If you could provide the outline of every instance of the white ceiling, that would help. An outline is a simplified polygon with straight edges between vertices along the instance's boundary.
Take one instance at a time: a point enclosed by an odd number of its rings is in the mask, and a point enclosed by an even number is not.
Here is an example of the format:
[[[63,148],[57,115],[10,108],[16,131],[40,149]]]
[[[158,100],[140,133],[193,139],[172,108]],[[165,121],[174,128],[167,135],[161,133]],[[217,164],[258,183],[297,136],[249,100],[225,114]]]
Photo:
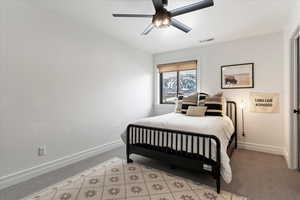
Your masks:
[[[26,0],[35,6],[45,8],[54,12],[71,17],[81,23],[92,26],[109,35],[135,47],[151,53],[156,53],[196,46],[200,46],[199,40],[215,37],[215,42],[221,42],[270,33],[282,31],[288,20],[289,14],[292,7],[297,0],[214,0],[216,6],[176,17],[180,21],[193,28],[191,32],[187,34],[171,27],[166,29],[155,30],[146,36],[141,36],[142,31],[150,24],[151,19],[143,18],[113,18],[112,13],[154,14],[154,9],[151,0],[41,0]],[[169,5],[166,9],[172,9],[193,3],[200,0],[169,0]]]

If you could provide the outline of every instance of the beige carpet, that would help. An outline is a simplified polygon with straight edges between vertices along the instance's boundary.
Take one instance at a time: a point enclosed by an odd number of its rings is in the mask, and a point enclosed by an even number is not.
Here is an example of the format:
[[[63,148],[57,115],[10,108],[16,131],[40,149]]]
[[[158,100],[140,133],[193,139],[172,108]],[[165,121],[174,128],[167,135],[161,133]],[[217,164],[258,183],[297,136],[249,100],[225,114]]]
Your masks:
[[[215,189],[204,185],[198,184],[189,180],[174,176],[165,172],[142,165],[134,163],[128,165],[125,161],[118,158],[113,158],[93,168],[87,170],[79,174],[47,188],[22,200],[127,200],[209,200],[246,200],[247,198],[223,191],[218,195]]]

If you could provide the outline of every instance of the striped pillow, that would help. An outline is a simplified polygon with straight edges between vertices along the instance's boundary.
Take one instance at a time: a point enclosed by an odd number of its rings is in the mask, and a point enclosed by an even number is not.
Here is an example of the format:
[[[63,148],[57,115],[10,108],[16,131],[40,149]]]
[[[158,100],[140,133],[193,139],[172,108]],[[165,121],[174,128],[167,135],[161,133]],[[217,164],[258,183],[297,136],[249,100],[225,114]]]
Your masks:
[[[198,106],[204,106],[205,104],[205,100],[208,96],[208,94],[204,93],[199,93],[198,98]]]
[[[181,112],[184,114],[186,114],[187,111],[189,106],[197,106],[198,99],[198,95],[199,94],[195,93],[191,95],[186,97],[183,97],[182,102],[182,107]]]
[[[222,94],[219,93],[213,96],[207,97],[205,101],[205,105],[207,108],[205,115],[208,116],[223,116],[223,109]]]

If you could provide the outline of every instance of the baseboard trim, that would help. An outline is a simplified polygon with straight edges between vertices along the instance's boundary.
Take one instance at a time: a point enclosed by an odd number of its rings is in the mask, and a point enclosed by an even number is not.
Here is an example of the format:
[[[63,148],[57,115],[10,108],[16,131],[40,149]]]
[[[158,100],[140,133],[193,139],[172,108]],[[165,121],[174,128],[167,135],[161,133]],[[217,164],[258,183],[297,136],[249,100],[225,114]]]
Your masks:
[[[42,164],[28,169],[23,170],[4,176],[0,177],[0,190],[16,184],[30,179],[32,178],[40,175],[71,164],[79,161],[108,151],[118,147],[122,146],[123,142],[121,140],[117,140],[110,143],[108,143],[95,147],[67,156],[51,161]]]
[[[80,152],[57,159],[53,161],[47,162],[37,166],[0,177],[0,190],[16,184],[30,179],[40,175],[71,164],[80,161],[98,154],[100,154],[121,146],[124,144],[121,140],[117,140],[110,143],[105,144],[85,150]],[[243,142],[239,142],[238,145],[240,149],[244,149],[249,150],[261,152],[273,154],[280,155],[284,156],[287,161],[287,152],[283,148],[275,146],[258,144]]]
[[[281,147],[274,146],[270,145],[266,145],[251,143],[243,142],[239,142],[238,145],[240,149],[244,149],[249,150],[261,152],[272,154],[286,156],[284,149]]]

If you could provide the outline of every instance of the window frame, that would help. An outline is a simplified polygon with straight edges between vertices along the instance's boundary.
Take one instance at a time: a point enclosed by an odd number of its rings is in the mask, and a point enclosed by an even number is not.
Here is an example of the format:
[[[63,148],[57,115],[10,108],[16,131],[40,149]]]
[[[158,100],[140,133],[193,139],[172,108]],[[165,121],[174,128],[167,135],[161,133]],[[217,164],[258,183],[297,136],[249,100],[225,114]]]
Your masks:
[[[196,64],[196,68],[191,70],[192,69],[182,70],[177,70],[172,72],[176,72],[177,76],[176,75],[177,79],[177,95],[176,95],[178,98],[179,94],[179,75],[181,71],[190,71],[195,70],[196,78],[196,93],[198,90],[198,67]],[[160,104],[172,105],[176,103],[175,102],[173,103],[164,103],[163,100],[163,73],[167,73],[165,72],[159,72],[159,84],[160,94],[160,98],[159,100]]]

